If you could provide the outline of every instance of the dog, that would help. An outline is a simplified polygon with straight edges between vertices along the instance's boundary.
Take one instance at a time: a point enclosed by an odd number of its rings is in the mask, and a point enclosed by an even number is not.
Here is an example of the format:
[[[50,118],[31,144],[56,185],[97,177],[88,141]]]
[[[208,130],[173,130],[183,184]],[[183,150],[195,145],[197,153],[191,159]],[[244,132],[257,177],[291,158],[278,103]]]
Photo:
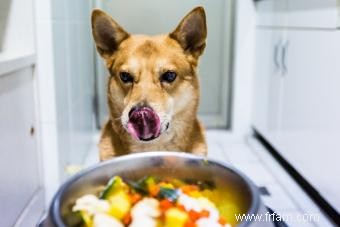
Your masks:
[[[136,152],[155,151],[182,151],[198,155],[206,155],[207,149],[203,127],[197,118],[200,92],[197,70],[198,61],[206,46],[207,29],[205,12],[202,7],[197,7],[187,14],[173,31],[168,34],[155,36],[137,35],[131,35],[127,32],[106,13],[98,9],[93,10],[91,19],[92,25],[92,32],[97,51],[103,59],[110,74],[107,85],[107,94],[109,110],[109,119],[103,128],[99,144],[100,160],[106,160],[118,156]]]

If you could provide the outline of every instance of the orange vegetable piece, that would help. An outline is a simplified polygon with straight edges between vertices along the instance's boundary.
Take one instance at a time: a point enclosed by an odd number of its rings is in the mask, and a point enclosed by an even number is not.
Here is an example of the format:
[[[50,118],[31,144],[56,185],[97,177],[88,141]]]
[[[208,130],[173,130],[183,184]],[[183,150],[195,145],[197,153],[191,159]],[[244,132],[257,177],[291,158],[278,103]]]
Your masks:
[[[197,212],[194,210],[190,210],[188,213],[190,220],[194,221],[194,222],[200,218],[201,217],[199,212]]]
[[[186,211],[185,207],[183,207],[185,206],[181,204],[177,204],[177,208],[183,211]]]
[[[159,194],[160,188],[160,186],[155,184],[153,184],[149,186],[149,192],[151,196],[155,197]]]
[[[181,187],[181,191],[182,189],[183,193],[188,194],[193,191],[197,191],[199,190],[198,186],[194,185],[185,185]]]
[[[138,201],[142,199],[142,196],[140,194],[136,193],[134,195],[133,193],[130,197],[130,200],[132,204],[134,204],[138,202]]]
[[[200,217],[209,217],[210,216],[210,212],[206,210],[202,210],[200,213]]]
[[[221,225],[223,225],[227,224],[227,222],[224,217],[220,217],[218,221]]]
[[[129,211],[129,213],[125,215],[122,221],[124,225],[126,225],[130,224],[132,220],[131,214]]]
[[[174,204],[170,201],[166,199],[164,199],[160,201],[160,208],[163,212],[174,206]]]
[[[196,227],[196,226],[195,222],[191,221],[192,220],[188,220],[185,224],[184,227]]]

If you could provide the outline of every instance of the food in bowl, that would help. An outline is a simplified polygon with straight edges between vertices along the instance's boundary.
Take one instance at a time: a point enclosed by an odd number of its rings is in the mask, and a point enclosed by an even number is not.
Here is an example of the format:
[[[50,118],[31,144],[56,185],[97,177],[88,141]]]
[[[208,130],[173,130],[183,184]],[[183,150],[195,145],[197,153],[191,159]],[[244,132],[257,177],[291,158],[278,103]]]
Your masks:
[[[146,177],[137,181],[124,180],[119,176],[113,176],[104,188],[98,195],[87,194],[77,199],[72,209],[73,213],[79,217],[82,222],[78,226],[93,227],[162,227],[228,227],[232,225],[225,219],[225,215],[226,210],[214,203],[214,194],[215,186],[213,182],[206,181],[182,180],[173,178],[165,179],[161,179],[151,176]]]

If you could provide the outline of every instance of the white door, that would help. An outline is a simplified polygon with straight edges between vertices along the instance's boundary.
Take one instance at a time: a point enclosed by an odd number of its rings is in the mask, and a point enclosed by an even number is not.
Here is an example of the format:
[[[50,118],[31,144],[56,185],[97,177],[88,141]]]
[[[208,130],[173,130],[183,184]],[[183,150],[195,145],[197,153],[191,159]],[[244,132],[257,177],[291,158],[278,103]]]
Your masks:
[[[162,33],[168,33],[173,30],[184,16],[193,8],[200,5],[204,7],[207,15],[208,31],[208,35],[207,46],[201,60],[199,68],[199,73],[201,84],[201,100],[199,112],[200,119],[204,122],[206,127],[218,127],[225,128],[229,126],[229,101],[230,69],[230,51],[232,16],[231,12],[233,11],[231,0],[226,1],[222,0],[207,1],[203,0],[172,1],[162,0],[155,1],[153,0],[135,1],[117,0],[113,1],[101,0],[98,6],[108,13],[130,33],[142,33],[152,35]],[[108,72],[103,67],[101,60],[98,60],[98,85],[100,114],[100,120],[101,124],[108,118],[106,102],[105,84]]]
[[[271,143],[280,153],[339,213],[340,209],[340,178],[328,177],[340,172],[339,160],[340,156],[340,69],[339,61],[340,57],[340,31],[336,30],[306,30],[287,30],[287,41],[289,42],[286,48],[286,55],[284,59],[287,69],[283,82],[280,109],[281,114],[280,121],[280,127],[276,132],[274,136],[269,138]]]
[[[287,32],[287,38],[288,42],[286,58],[287,72],[284,79],[282,106],[282,117],[281,122],[282,130],[292,130],[299,131],[303,130],[310,131],[315,131],[319,130],[326,131],[340,131],[340,107],[339,103],[340,95],[340,68],[339,64],[340,52],[340,47],[339,43],[340,37],[340,32],[336,30],[323,31],[315,30],[291,30]]]
[[[266,136],[270,136],[276,133],[280,126],[281,100],[284,69],[284,65],[282,63],[282,47],[285,43],[284,32],[279,30],[275,30],[268,28],[257,28],[256,32],[255,69],[254,92],[255,90],[254,99],[254,117],[253,122],[256,129]]]

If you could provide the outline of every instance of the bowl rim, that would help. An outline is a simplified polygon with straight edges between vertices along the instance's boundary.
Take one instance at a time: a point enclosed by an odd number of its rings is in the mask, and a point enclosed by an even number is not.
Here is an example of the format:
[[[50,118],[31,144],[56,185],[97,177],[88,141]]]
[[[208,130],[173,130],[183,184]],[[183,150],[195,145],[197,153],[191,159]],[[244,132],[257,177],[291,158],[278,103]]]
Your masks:
[[[124,161],[141,157],[144,158],[150,157],[169,156],[173,156],[181,158],[193,159],[203,161],[217,165],[227,169],[231,171],[237,175],[241,177],[245,184],[249,187],[252,200],[250,207],[245,215],[258,213],[260,206],[261,199],[260,198],[260,194],[258,189],[252,181],[241,171],[232,166],[228,163],[212,158],[208,157],[195,155],[190,153],[177,151],[149,151],[145,152],[141,152],[129,154],[112,158],[112,159],[100,162],[92,166],[86,168],[77,173],[73,176],[68,179],[62,184],[53,197],[49,208],[48,215],[51,221],[59,227],[66,227],[62,219],[60,212],[60,199],[59,199],[66,189],[75,181],[87,174],[99,168],[103,168],[103,166],[110,165],[114,163]],[[243,221],[237,226],[248,226],[251,222],[247,221]]]

